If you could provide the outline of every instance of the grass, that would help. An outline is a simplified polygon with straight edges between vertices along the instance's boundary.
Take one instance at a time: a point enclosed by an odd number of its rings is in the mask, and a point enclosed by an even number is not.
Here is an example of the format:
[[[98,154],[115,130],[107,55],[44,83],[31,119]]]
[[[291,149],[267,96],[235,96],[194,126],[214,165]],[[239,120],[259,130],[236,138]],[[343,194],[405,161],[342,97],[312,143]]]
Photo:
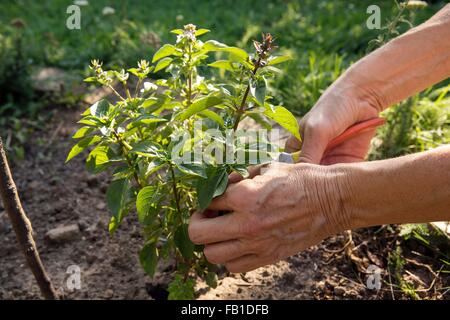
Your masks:
[[[379,31],[366,29],[366,7],[374,2],[370,0],[356,1],[279,0],[219,1],[143,1],[135,0],[114,2],[115,15],[102,16],[102,9],[113,2],[103,0],[89,1],[89,5],[81,7],[81,30],[70,30],[65,27],[66,9],[73,1],[66,0],[36,1],[17,0],[0,4],[0,32],[8,32],[10,20],[19,18],[25,22],[24,37],[25,53],[33,66],[54,66],[75,72],[85,74],[89,60],[97,58],[109,65],[129,66],[135,64],[139,58],[150,58],[159,43],[174,40],[170,30],[190,22],[212,30],[211,36],[231,45],[237,45],[250,49],[252,39],[257,38],[261,32],[272,32],[276,37],[281,51],[291,52],[296,59],[284,68],[284,76],[274,84],[287,107],[301,115],[308,111],[323,91],[347,66],[365,53],[369,41],[377,36]],[[382,9],[383,19],[391,17],[395,6],[393,1],[376,1]],[[421,22],[438,9],[438,4],[416,14],[416,23]]]

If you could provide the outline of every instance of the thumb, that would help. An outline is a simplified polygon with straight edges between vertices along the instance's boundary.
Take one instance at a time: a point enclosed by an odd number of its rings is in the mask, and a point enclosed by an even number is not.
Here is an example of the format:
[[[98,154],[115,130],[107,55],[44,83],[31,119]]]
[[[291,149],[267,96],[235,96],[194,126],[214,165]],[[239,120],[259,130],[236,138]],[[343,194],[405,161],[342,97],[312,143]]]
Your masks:
[[[299,162],[315,164],[320,164],[328,143],[328,140],[326,136],[324,136],[321,130],[314,130],[310,128],[305,128],[302,147],[299,158]]]
[[[300,150],[302,145],[300,141],[295,137],[294,136],[290,136],[286,141],[284,151],[290,153],[292,153]]]

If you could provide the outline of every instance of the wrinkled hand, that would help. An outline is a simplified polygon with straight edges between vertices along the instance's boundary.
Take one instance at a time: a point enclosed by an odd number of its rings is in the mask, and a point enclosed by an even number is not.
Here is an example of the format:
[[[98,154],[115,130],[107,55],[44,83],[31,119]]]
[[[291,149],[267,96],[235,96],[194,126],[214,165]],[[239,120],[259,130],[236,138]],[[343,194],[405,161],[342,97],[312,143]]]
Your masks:
[[[306,164],[293,164],[273,163],[253,168],[250,178],[241,180],[234,175],[230,176],[231,183],[225,193],[214,200],[206,212],[197,212],[192,215],[189,227],[189,236],[195,244],[205,244],[204,252],[206,257],[211,263],[224,264],[230,272],[245,272],[277,261],[292,255],[317,243],[331,234],[344,230],[339,218],[331,218],[331,214],[338,216],[339,208],[335,209],[337,193],[332,189],[334,178],[329,167]],[[227,214],[210,218],[210,214],[221,210],[232,211]]]
[[[367,153],[376,129],[368,130],[360,134],[325,152],[328,143],[351,126],[362,121],[377,117],[380,110],[376,103],[372,103],[354,98],[349,94],[342,92],[334,86],[331,86],[322,96],[314,107],[300,120],[301,134],[303,141],[303,146],[295,137],[291,137],[287,140],[284,151],[291,152],[297,151],[301,149],[300,162],[319,164],[329,164],[355,162],[363,161]]]

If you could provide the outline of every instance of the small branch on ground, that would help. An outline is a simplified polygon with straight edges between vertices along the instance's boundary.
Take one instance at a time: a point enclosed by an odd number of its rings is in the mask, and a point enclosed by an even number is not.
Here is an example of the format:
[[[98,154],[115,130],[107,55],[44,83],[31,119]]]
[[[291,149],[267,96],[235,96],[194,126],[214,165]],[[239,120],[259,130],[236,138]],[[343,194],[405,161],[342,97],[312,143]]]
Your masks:
[[[27,263],[33,274],[36,280],[41,292],[45,299],[58,299],[58,296],[45,270],[41,260],[33,238],[31,224],[24,211],[20,201],[16,186],[13,180],[12,175],[7,160],[1,137],[0,138],[0,193],[4,206],[5,210],[8,215],[11,222],[18,241],[22,251],[26,257]]]

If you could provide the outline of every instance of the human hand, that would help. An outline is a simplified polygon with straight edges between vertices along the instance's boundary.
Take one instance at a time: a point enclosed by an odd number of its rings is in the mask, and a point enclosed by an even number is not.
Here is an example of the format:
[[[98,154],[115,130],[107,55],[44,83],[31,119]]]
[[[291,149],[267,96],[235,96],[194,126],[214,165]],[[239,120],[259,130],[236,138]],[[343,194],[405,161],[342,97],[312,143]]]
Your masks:
[[[330,149],[326,149],[330,141],[339,135],[352,125],[378,116],[379,109],[376,104],[361,100],[362,99],[353,98],[353,94],[347,94],[341,91],[335,86],[331,86],[319,100],[317,104],[300,120],[301,133],[303,140],[303,146],[295,137],[291,137],[286,141],[285,151],[290,152],[301,150],[299,162],[304,162],[318,164],[330,164],[350,162],[356,162],[364,160],[366,154],[369,148],[370,142],[375,132],[375,128],[365,130],[342,143]]]
[[[189,227],[189,236],[194,243],[205,245],[204,254],[211,263],[224,264],[230,272],[245,272],[277,261],[292,255],[317,243],[329,235],[345,230],[346,221],[343,208],[338,200],[340,196],[338,185],[333,168],[308,164],[295,164],[271,163],[253,168],[249,178],[238,181],[237,176],[230,176],[231,183],[225,193],[214,200],[205,212],[197,212],[192,215]],[[211,218],[210,212],[231,211],[231,213]]]

